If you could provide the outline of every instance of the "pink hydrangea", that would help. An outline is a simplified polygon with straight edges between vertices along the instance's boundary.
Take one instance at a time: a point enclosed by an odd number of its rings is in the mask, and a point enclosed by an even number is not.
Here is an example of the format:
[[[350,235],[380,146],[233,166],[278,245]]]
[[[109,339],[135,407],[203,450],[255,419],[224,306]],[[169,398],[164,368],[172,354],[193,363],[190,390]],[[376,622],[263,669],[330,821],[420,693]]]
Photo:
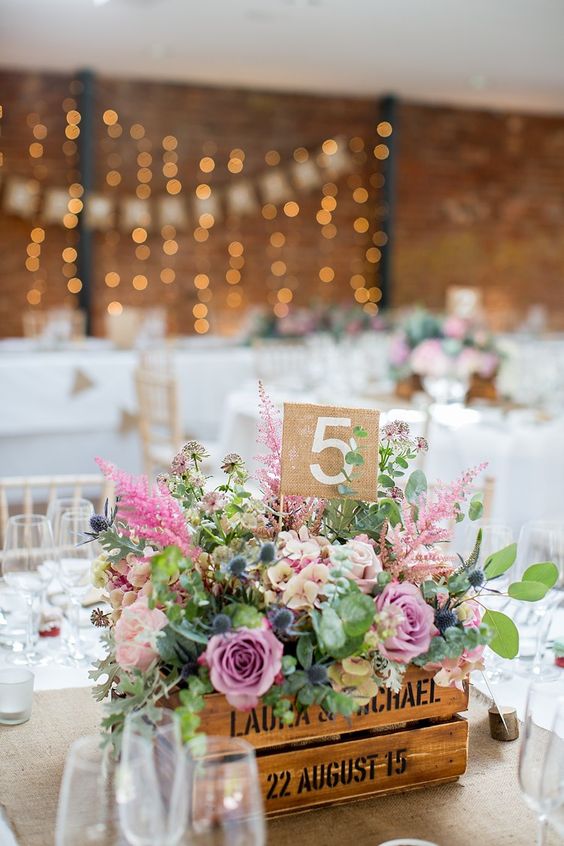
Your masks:
[[[280,532],[278,536],[278,553],[281,558],[287,561],[296,572],[300,571],[309,564],[317,562],[320,558],[322,553],[322,547],[329,547],[329,542],[326,538],[310,536],[306,527],[302,526],[298,532],[294,530]]]
[[[283,651],[283,645],[275,636],[269,627],[254,629],[242,628],[230,633],[212,636],[199,660],[209,668],[211,682],[215,690],[225,695],[230,705],[240,710],[250,710],[258,704],[259,698],[267,692],[280,674]]]
[[[468,329],[468,323],[462,318],[455,315],[451,315],[444,320],[443,327],[443,332],[446,337],[454,339],[461,340],[466,336]]]
[[[166,626],[168,621],[166,615],[159,609],[150,609],[146,597],[139,597],[131,604],[123,608],[120,617],[115,626],[116,660],[121,667],[126,670],[138,669],[145,673],[158,655],[156,644],[158,632]]]
[[[421,376],[428,376],[438,378],[448,375],[452,367],[452,358],[444,352],[440,339],[428,339],[423,341],[414,348],[411,355],[411,367],[413,372]]]
[[[396,335],[391,341],[388,354],[390,363],[394,367],[400,367],[408,361],[410,353],[410,348],[404,336],[402,335]]]

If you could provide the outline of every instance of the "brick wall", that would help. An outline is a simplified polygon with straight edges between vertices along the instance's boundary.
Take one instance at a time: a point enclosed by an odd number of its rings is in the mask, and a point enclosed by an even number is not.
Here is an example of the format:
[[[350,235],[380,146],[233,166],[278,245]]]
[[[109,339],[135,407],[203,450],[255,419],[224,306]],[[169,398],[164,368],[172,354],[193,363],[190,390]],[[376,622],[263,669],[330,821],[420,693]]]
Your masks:
[[[376,301],[379,216],[382,211],[378,160],[371,153],[376,142],[377,108],[373,101],[98,79],[95,110],[96,190],[113,197],[134,196],[141,184],[152,189],[147,205],[165,194],[168,179],[180,179],[182,197],[192,198],[197,184],[208,184],[216,194],[243,179],[254,181],[272,168],[264,160],[268,151],[278,151],[282,165],[291,163],[295,148],[304,147],[312,156],[326,138],[355,138],[352,171],[336,179],[325,177],[326,190],[294,191],[300,214],[288,218],[279,207],[276,218],[266,220],[259,205],[255,213],[244,218],[227,217],[225,207],[204,242],[194,219],[184,231],[162,233],[160,224],[149,231],[146,242],[138,246],[126,229],[95,234],[94,293],[95,330],[101,334],[108,303],[166,306],[172,331],[193,332],[195,304],[204,303],[212,330],[234,328],[248,304],[276,304],[280,288],[289,289],[298,305],[321,299],[354,303],[352,277],[361,275]],[[541,300],[548,305],[554,325],[564,325],[564,117],[518,116],[406,104],[400,105],[395,136],[398,156],[393,305],[402,305],[417,301],[441,308],[449,284],[477,285],[483,289],[487,307],[499,324],[520,317],[531,303]],[[0,72],[3,116],[0,120],[4,183],[12,174],[38,180],[42,186],[67,186],[78,179],[76,156],[65,134],[67,116],[77,94],[69,77]],[[59,225],[46,226],[37,268],[28,251],[32,227],[43,224],[40,219],[23,220],[0,211],[0,335],[20,334],[22,311],[41,296],[36,309],[77,300],[66,288],[75,271],[62,257],[62,250],[76,242],[76,231]],[[336,194],[329,227],[317,219],[323,198]],[[242,173],[231,173],[227,166],[232,150],[242,150],[245,155]],[[102,114],[110,108],[118,114],[119,129],[105,125]],[[214,171],[203,174],[198,163],[206,155],[214,159]],[[371,221],[368,232],[356,232],[353,222],[360,217]],[[325,266],[334,269],[333,281],[321,282],[318,271]],[[357,188],[366,188],[369,200],[359,204],[352,195]],[[43,156],[30,158],[29,144],[42,143]],[[164,241],[176,241],[177,251],[170,255],[163,251]],[[243,256],[228,253],[233,241],[243,244]],[[147,287],[138,291],[133,285],[134,277],[146,277]],[[48,133],[39,139],[32,134],[37,121]],[[242,275],[234,285],[225,280],[228,270]],[[177,140],[173,150],[162,148],[167,135]],[[108,172],[118,173],[119,185],[107,184]],[[208,288],[196,288],[195,279],[209,278]]]
[[[99,79],[96,88],[95,145],[96,157],[95,189],[114,197],[135,196],[141,183],[152,189],[147,204],[166,194],[167,179],[162,166],[175,164],[179,173],[169,172],[182,183],[181,197],[192,198],[198,184],[208,184],[215,194],[243,179],[254,180],[293,162],[294,150],[304,147],[313,157],[324,140],[338,137],[355,138],[350,171],[337,179],[325,174],[319,187],[309,191],[298,190],[289,198],[299,203],[299,215],[290,218],[279,208],[274,219],[264,218],[259,202],[255,213],[242,218],[227,217],[225,207],[204,242],[196,220],[191,219],[187,230],[162,233],[160,224],[152,228],[144,245],[135,244],[128,230],[95,235],[94,293],[95,329],[101,333],[107,305],[114,300],[126,305],[167,305],[171,330],[186,333],[194,330],[193,306],[201,300],[208,307],[211,328],[229,328],[238,322],[247,304],[276,304],[279,289],[291,289],[295,303],[306,304],[319,299],[355,303],[351,275],[364,275],[367,288],[375,285],[377,265],[366,259],[377,217],[379,163],[372,154],[377,120],[377,104],[366,100],[266,93]],[[37,112],[48,130],[42,162],[46,167],[43,184],[69,184],[77,175],[66,165],[62,147],[67,119],[61,104],[69,95],[70,80],[0,73],[0,87],[5,93],[2,144],[5,174],[32,175],[33,167],[28,152],[33,130],[25,124],[29,112]],[[42,289],[42,305],[72,300],[63,271],[61,248],[75,239],[75,231],[49,225],[38,275],[25,269],[26,249],[33,221],[25,222],[3,215],[0,247],[5,258],[0,269],[0,329],[3,334],[16,334],[30,287]],[[231,173],[227,166],[233,149],[245,152],[242,173]],[[337,203],[321,223],[316,219],[325,195]],[[198,166],[203,156],[213,157],[215,169],[204,174]],[[119,127],[103,124],[104,111],[116,111]],[[359,217],[371,220],[368,232],[356,232],[353,225]],[[280,167],[269,166],[264,159],[269,150],[280,155]],[[359,187],[367,189],[368,201],[357,203],[352,193]],[[194,281],[199,274],[209,277],[208,289],[196,289]],[[323,282],[318,275],[323,267],[333,268],[334,279]],[[177,252],[171,255],[163,252],[164,240],[177,242]],[[244,255],[229,255],[229,244],[242,243]],[[145,277],[148,284],[142,291],[133,288],[134,277]],[[230,284],[225,277],[228,270],[240,272],[240,281]],[[119,274],[119,285],[107,287],[106,274]],[[108,172],[118,172],[120,181],[118,185],[107,184]],[[163,139],[171,135],[176,143],[171,151],[163,149]],[[149,174],[140,172],[140,163],[148,163]],[[366,140],[367,155],[358,139]]]
[[[486,308],[499,327],[521,318],[528,306],[539,301],[547,305],[552,326],[564,328],[564,117],[522,116],[405,104],[399,106],[397,208],[394,260],[395,287],[393,300],[396,305],[419,301],[441,308],[449,284],[481,287]]]

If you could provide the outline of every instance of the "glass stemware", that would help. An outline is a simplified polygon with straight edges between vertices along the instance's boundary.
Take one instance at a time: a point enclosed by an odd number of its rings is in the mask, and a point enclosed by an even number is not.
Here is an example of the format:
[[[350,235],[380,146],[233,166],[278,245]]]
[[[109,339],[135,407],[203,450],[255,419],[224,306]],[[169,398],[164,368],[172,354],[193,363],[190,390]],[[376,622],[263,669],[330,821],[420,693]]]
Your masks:
[[[115,766],[112,758],[111,747],[102,748],[102,736],[96,735],[83,737],[73,744],[66,760],[59,798],[55,840],[56,846],[82,846],[87,843],[96,846],[116,846],[121,842],[115,794]]]
[[[85,532],[90,531],[90,522],[91,511],[82,509],[69,511],[61,514],[58,535],[58,573],[59,579],[70,600],[69,614],[70,634],[68,649],[69,656],[74,663],[80,663],[89,659],[84,650],[80,637],[80,618],[81,602],[91,588],[91,564],[100,552],[97,542],[86,542]]]
[[[192,762],[192,800],[190,826],[190,842],[196,846],[203,844],[217,846],[262,846],[265,842],[265,831],[263,803],[254,750],[247,742],[235,738],[203,736],[189,743],[189,755]]]
[[[519,782],[521,790],[528,805],[537,815],[539,820],[537,842],[537,846],[544,846],[547,826],[547,803],[545,798],[547,787],[545,779],[545,767],[551,734],[546,728],[553,725],[560,701],[555,694],[554,685],[544,682],[533,682],[529,688],[519,758]]]
[[[36,633],[34,622],[34,604],[44,593],[51,577],[49,563],[54,557],[54,542],[50,522],[44,515],[18,515],[10,517],[7,525],[2,563],[2,574],[7,585],[19,591],[25,599],[27,607],[26,636],[22,659],[14,658],[14,663],[38,664],[44,659],[36,648]]]
[[[121,826],[130,846],[176,846],[186,831],[189,801],[189,762],[182,741],[179,721],[174,712],[164,710],[154,720],[142,711],[127,715],[125,723],[119,772],[117,796]]]
[[[480,523],[478,527],[468,527],[465,542],[465,548],[467,556],[471,553],[475,543],[478,529],[482,530],[482,541],[478,561],[478,567],[483,568],[488,557],[493,553],[513,543],[514,539],[512,529],[507,525],[502,523],[485,521]],[[489,609],[501,611],[507,608],[511,601],[507,596],[508,585],[512,580],[511,569],[490,582],[488,586],[499,592],[499,595],[493,594],[485,594],[480,597],[480,602]],[[488,649],[486,653],[486,673],[489,681],[493,683],[511,678],[512,674],[508,667],[508,662],[495,654],[492,650]]]
[[[83,511],[89,516],[93,515],[95,510],[92,502],[86,498],[78,497],[65,497],[54,499],[50,504],[47,511],[47,518],[50,520],[56,545],[59,545],[61,523],[61,519],[64,514],[73,511]]]
[[[548,821],[560,836],[564,837],[564,697],[560,697],[558,703],[551,734],[546,752],[544,768],[541,783],[541,796]]]
[[[559,580],[553,589],[541,600],[531,605],[527,612],[526,622],[534,626],[535,634],[534,657],[520,656],[518,668],[521,673],[548,681],[558,678],[560,674],[557,667],[544,663],[544,654],[554,612],[562,599],[564,586],[564,523],[553,521],[533,521],[523,525],[519,538],[518,557],[515,568],[517,578],[521,577],[523,573],[531,564],[541,562],[553,562],[559,570]]]

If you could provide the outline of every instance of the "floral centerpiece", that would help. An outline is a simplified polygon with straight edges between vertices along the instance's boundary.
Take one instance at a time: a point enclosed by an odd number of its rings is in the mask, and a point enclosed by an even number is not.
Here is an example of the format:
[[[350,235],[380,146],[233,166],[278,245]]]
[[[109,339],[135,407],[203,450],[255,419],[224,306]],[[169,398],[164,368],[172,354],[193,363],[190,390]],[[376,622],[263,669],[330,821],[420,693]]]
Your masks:
[[[248,334],[249,340],[264,339],[292,340],[303,339],[315,334],[327,334],[337,339],[356,336],[363,332],[382,331],[387,328],[387,322],[379,313],[375,315],[369,314],[360,306],[330,305],[330,306],[319,304],[308,307],[288,306],[288,312],[283,316],[278,316],[270,311],[260,310],[255,313]]]
[[[169,475],[159,477],[152,488],[146,478],[134,478],[100,460],[100,467],[116,484],[117,508],[92,518],[92,533],[104,550],[92,567],[95,585],[104,589],[112,611],[95,610],[92,621],[106,628],[107,655],[92,671],[99,700],[114,692],[103,724],[118,738],[126,714],[133,709],[154,707],[176,693],[185,737],[197,733],[206,693],[220,692],[236,710],[267,704],[284,724],[292,724],[297,714],[315,703],[330,714],[352,715],[384,686],[397,691],[410,664],[428,669],[442,685],[462,685],[472,670],[482,668],[485,645],[509,659],[517,654],[519,636],[512,620],[498,611],[485,610],[483,600],[515,559],[515,544],[499,551],[480,564],[480,531],[471,555],[464,559],[443,548],[450,537],[450,522],[481,516],[480,496],[471,491],[480,466],[454,482],[429,489],[423,472],[408,467],[427,446],[424,439],[411,437],[406,423],[394,422],[382,428],[379,452],[379,501],[365,503],[354,498],[355,474],[363,462],[363,427],[354,427],[355,442],[345,460],[341,498],[326,500],[290,496],[280,500],[281,421],[261,387],[262,420],[260,437],[267,450],[258,478],[262,493],[254,496],[248,489],[248,476],[240,456],[231,453],[222,463],[226,481],[209,491],[201,467],[206,451],[193,440],[175,457]],[[557,578],[555,565],[539,564],[527,569],[521,581],[509,586],[509,595],[524,600],[541,599]]]
[[[498,371],[501,361],[501,354],[492,335],[469,320],[454,315],[442,317],[423,310],[416,310],[410,314],[393,338],[390,346],[389,359],[391,372],[396,382],[414,377],[419,378],[425,385],[425,380],[446,380],[457,381],[467,389],[470,379],[474,376],[484,380],[492,380]]]

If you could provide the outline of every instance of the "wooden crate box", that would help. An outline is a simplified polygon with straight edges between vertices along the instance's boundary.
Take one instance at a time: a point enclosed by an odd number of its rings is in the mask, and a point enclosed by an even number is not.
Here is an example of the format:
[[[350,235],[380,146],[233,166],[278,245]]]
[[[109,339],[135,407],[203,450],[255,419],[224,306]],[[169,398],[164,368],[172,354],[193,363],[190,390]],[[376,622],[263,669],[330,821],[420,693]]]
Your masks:
[[[231,708],[222,695],[209,695],[202,717],[202,730],[211,735],[227,735],[244,739],[255,747],[267,814],[273,815],[380,794],[386,794],[456,779],[465,772],[467,762],[468,728],[466,720],[455,716],[468,707],[468,688],[438,687],[431,674],[413,667],[407,672],[403,686],[398,694],[384,688],[350,720],[340,716],[330,717],[317,707],[312,707],[291,726],[284,726],[274,716],[271,708],[261,706],[248,712],[240,712]]]

